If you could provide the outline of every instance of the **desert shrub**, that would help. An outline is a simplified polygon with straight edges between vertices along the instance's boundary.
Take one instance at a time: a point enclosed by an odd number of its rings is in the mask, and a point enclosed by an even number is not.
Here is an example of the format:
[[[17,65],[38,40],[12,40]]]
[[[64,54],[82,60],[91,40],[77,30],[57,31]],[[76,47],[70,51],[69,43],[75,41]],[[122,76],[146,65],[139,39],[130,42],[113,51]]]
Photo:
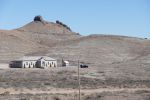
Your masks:
[[[0,95],[9,95],[11,93],[7,91],[1,94]]]
[[[87,100],[91,100],[93,98],[90,96],[88,96],[84,99]]]
[[[28,100],[26,98],[22,98],[19,100]]]
[[[53,99],[54,100],[62,100],[60,98],[55,96]]]
[[[104,71],[98,71],[98,73],[104,73]]]
[[[76,33],[76,35],[80,35],[80,33]]]
[[[143,100],[150,100],[150,96],[149,95],[145,97],[144,96]]]

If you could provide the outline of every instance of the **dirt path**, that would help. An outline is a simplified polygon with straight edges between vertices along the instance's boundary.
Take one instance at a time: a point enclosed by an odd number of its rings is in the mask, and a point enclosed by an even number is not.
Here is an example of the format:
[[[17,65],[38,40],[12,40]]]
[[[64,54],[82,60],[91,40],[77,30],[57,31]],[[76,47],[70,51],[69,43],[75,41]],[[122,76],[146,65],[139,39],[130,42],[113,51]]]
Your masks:
[[[43,93],[48,94],[58,94],[56,93],[61,94],[77,94],[78,92],[78,90],[76,89],[50,89],[46,91],[38,90],[39,89],[35,89],[29,90],[31,89],[27,89],[23,88],[25,89],[16,90],[12,88],[6,88],[8,89],[0,88],[0,94],[8,93],[11,94],[21,94],[19,93],[28,94],[45,94]],[[150,88],[100,88],[98,89],[83,89],[82,88],[81,93],[89,94],[94,93],[111,92],[126,92],[133,93],[137,91],[145,91],[150,92]]]

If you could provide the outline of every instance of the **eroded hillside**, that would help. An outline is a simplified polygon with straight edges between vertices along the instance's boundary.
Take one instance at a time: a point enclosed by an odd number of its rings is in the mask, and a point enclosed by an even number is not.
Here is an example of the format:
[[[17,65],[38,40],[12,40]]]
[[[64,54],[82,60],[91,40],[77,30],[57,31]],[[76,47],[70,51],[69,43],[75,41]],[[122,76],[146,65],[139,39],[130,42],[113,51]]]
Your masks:
[[[36,16],[33,21],[20,28],[13,30],[1,30],[0,33],[0,51],[1,59],[0,57],[1,62],[4,61],[8,62],[9,61],[22,56],[25,55],[45,55],[53,57],[59,60],[62,58],[66,59],[73,62],[74,61],[80,60],[83,62],[88,63],[93,65],[104,64],[109,64],[119,62],[124,62],[133,59],[138,59],[138,57],[145,56],[149,54],[150,48],[150,42],[149,40],[137,38],[121,36],[109,35],[98,35],[82,36],[74,32],[66,25],[59,21],[56,21],[56,23],[52,22],[45,21],[41,16]]]

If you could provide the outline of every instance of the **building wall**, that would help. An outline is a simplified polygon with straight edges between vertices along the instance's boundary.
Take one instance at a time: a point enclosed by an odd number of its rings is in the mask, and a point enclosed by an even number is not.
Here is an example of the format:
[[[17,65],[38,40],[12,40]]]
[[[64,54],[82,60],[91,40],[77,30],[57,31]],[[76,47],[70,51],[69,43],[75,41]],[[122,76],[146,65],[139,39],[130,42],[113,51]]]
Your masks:
[[[67,61],[62,61],[62,66],[67,67],[69,66],[69,62]]]
[[[55,60],[50,60],[41,59],[37,60],[29,60],[17,61],[13,61],[12,64],[9,65],[14,66],[14,68],[44,68],[57,67],[57,61]]]
[[[14,61],[10,63],[12,64],[8,65],[12,68],[21,68],[22,66],[22,61]]]
[[[57,61],[45,61],[41,60],[43,61],[23,61],[22,64],[22,68],[42,68],[40,67],[44,68],[57,67]]]
[[[41,63],[41,67],[45,68],[56,67],[57,67],[57,61],[42,61]]]
[[[35,68],[36,66],[36,61],[23,61],[22,64],[22,68]]]

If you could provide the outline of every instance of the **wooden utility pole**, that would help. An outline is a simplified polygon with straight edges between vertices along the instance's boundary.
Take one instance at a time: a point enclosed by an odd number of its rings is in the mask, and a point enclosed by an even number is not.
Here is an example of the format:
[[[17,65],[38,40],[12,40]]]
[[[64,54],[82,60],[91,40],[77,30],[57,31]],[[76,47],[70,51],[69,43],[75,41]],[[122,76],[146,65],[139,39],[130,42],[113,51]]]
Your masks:
[[[80,100],[81,96],[80,98],[81,95],[80,90],[80,70],[79,59],[78,62],[78,83],[79,95],[79,100]]]

